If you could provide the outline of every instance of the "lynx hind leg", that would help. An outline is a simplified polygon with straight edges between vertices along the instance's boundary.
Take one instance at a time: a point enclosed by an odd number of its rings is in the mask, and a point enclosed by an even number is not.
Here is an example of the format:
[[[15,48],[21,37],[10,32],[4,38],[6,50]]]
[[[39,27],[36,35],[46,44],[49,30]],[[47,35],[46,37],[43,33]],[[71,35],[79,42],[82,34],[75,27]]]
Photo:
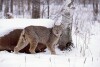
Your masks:
[[[55,50],[55,46],[50,44],[48,44],[47,47],[50,51],[52,55],[53,53],[55,55],[56,54]]]
[[[29,42],[28,41],[25,37],[24,29],[21,34],[18,42],[15,48],[14,47],[14,52],[17,53],[22,49],[27,46]]]

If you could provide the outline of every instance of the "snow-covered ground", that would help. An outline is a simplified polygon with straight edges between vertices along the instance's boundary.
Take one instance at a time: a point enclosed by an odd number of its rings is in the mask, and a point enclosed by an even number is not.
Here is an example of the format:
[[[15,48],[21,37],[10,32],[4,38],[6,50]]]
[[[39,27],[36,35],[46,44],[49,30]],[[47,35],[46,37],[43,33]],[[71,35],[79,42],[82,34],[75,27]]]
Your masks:
[[[60,51],[56,46],[56,51],[57,55],[50,55],[50,53],[47,48],[45,52],[34,54],[27,54],[23,53],[15,54],[14,52],[10,53],[6,51],[0,51],[0,67],[42,67],[40,66],[47,67],[100,67],[100,23],[97,19],[97,21],[93,21],[92,10],[89,8],[91,8],[90,4],[88,7],[77,6],[74,13],[73,18],[73,28],[72,35],[75,48],[72,48],[72,51],[66,51],[68,50],[62,51]],[[30,20],[17,19],[7,20],[1,19],[0,22],[0,36],[6,34],[13,29],[18,28],[23,28],[28,25],[33,24],[31,25],[36,25],[38,23],[40,25],[48,27],[53,27],[51,26],[55,23],[51,20],[44,19],[40,20],[38,18],[38,22],[34,20],[28,19]]]
[[[10,53],[6,52],[2,51],[4,52],[0,52],[0,67],[42,67],[40,66],[45,67],[100,67],[100,58],[96,57],[68,57],[65,55],[52,55],[43,53],[33,54],[22,54],[24,53],[18,54]]]

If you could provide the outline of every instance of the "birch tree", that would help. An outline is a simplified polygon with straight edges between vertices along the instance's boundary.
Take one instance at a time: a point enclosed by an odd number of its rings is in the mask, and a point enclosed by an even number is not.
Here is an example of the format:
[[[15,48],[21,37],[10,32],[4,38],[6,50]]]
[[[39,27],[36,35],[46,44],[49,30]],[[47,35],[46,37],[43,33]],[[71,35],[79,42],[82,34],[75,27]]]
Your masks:
[[[66,7],[68,8],[64,10],[62,16],[62,22],[64,29],[62,34],[58,43],[60,45],[58,47],[62,50],[69,48],[72,44],[73,47],[72,38],[72,23],[73,19],[72,21],[73,17],[71,11],[72,11],[70,7]]]

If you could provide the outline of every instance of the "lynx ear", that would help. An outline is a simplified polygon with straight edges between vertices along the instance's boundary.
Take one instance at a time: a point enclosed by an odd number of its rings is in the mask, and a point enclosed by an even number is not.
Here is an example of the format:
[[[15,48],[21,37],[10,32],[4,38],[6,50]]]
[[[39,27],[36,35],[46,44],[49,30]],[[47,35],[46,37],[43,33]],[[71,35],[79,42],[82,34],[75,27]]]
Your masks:
[[[61,26],[63,26],[62,22],[60,25]]]
[[[64,24],[62,23],[61,22],[60,27],[62,27],[63,30],[64,28]]]
[[[63,23],[58,22],[60,23],[55,22],[54,25],[55,26],[59,26],[59,25],[63,26]]]
[[[56,26],[56,22],[55,21],[54,26]]]

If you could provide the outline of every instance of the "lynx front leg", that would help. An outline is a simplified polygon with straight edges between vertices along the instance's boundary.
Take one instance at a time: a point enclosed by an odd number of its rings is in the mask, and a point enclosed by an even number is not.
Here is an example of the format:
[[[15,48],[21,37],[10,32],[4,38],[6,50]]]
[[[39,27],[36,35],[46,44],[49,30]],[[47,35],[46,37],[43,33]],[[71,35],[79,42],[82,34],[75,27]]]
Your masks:
[[[30,50],[29,48],[30,53],[35,54],[36,53],[35,50],[37,46],[38,42],[37,41],[33,39],[35,41],[30,41]]]
[[[47,48],[50,50],[51,54],[56,54],[55,50],[55,46],[51,44],[49,44],[48,43]]]
[[[22,49],[28,45],[30,43],[27,41],[21,41],[23,40],[19,41],[17,45],[14,49],[14,52],[17,53]]]

